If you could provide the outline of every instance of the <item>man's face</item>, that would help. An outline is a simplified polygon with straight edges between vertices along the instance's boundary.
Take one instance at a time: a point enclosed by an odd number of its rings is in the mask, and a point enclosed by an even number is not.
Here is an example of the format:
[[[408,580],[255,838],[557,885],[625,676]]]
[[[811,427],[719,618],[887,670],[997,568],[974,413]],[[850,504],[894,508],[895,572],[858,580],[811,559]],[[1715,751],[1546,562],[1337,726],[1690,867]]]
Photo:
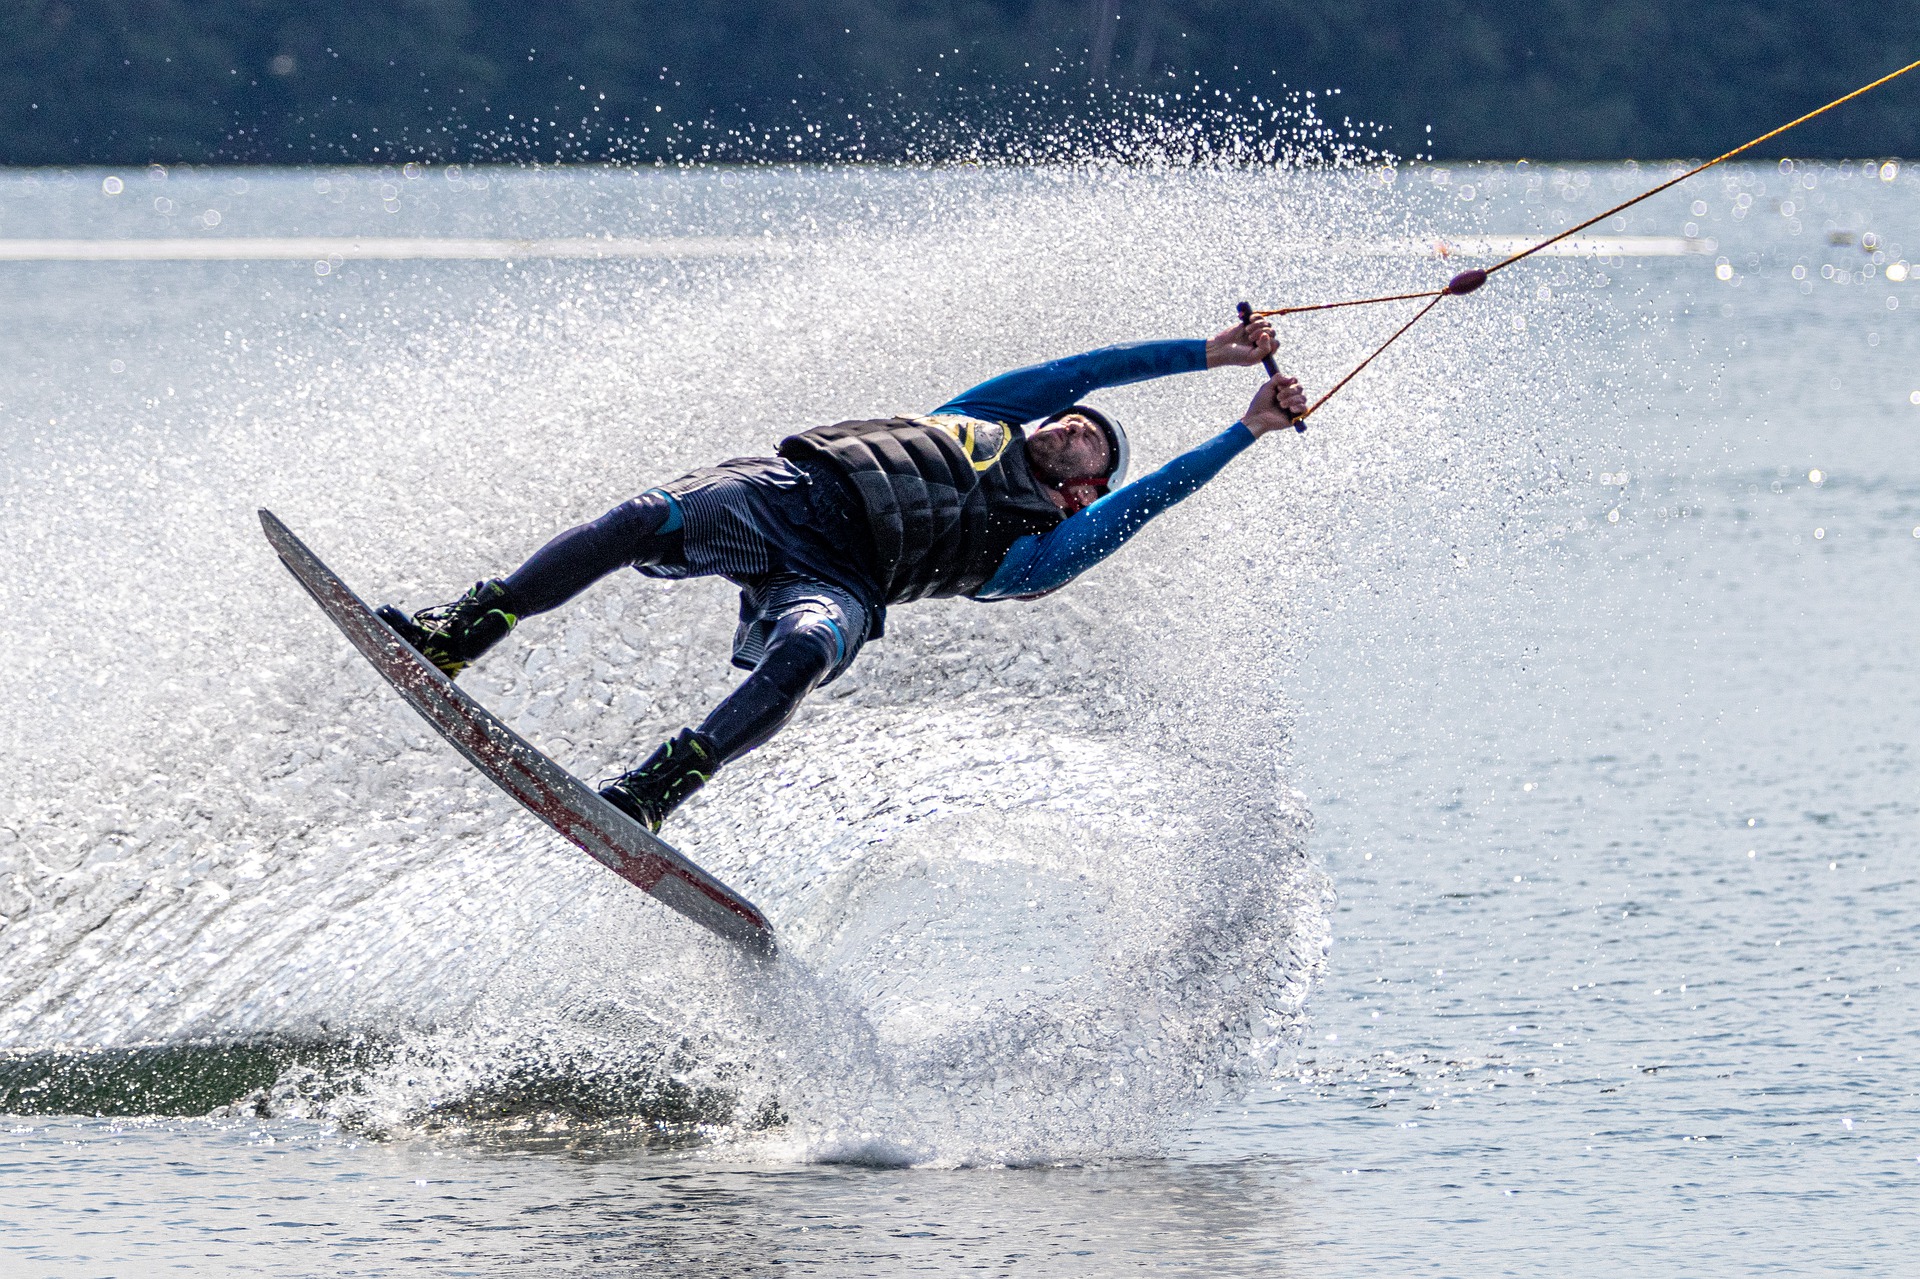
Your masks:
[[[1111,446],[1104,431],[1089,418],[1075,412],[1052,422],[1027,435],[1026,446],[1030,465],[1036,476],[1045,482],[1056,486],[1066,481],[1106,475],[1112,464]]]

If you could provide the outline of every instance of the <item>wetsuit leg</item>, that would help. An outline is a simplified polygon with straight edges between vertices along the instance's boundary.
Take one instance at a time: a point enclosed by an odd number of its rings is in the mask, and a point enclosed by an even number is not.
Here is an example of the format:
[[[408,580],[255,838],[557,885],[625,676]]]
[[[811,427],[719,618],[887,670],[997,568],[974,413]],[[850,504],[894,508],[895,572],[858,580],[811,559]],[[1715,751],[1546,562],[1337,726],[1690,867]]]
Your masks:
[[[656,489],[623,503],[599,518],[557,535],[503,581],[521,616],[547,612],[573,598],[602,577],[624,567],[661,564],[678,558],[684,553],[680,511],[673,500]]]
[[[719,762],[725,763],[763,744],[791,719],[805,697],[847,659],[847,634],[823,604],[807,602],[782,615],[774,627],[763,656],[751,675],[711,712],[699,727],[716,746]]]

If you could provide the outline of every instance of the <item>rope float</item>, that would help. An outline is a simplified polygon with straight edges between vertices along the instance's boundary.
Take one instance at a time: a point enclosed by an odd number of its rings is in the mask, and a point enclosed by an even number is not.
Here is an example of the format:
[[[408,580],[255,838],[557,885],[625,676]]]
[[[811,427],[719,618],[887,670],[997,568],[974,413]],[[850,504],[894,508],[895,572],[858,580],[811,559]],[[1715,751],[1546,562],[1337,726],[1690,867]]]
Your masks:
[[[1815,118],[1888,83],[1920,67],[1918,59],[1851,92],[1716,157],[1663,182],[1638,195],[1512,255],[1487,268],[1461,271],[1440,289],[1255,311],[1246,301],[1238,303],[1238,314],[1243,323],[1255,319],[1402,301],[1427,300],[1425,305],[1293,421],[1296,431],[1305,432],[1305,421],[1446,298],[1466,295],[1478,290],[1492,275],[1722,163],[1732,159]],[[1270,377],[1278,371],[1271,357],[1263,362]]]

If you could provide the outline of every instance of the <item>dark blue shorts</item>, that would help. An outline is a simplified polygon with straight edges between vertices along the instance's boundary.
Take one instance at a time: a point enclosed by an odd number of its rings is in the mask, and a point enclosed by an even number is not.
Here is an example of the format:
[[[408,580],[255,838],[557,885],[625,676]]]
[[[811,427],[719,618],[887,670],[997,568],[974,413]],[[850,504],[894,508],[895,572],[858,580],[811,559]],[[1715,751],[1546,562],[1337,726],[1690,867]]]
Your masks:
[[[683,553],[668,562],[638,567],[641,573],[660,578],[720,576],[741,587],[741,605],[732,663],[747,670],[756,667],[780,618],[796,611],[822,612],[840,634],[842,652],[823,684],[837,677],[849,666],[863,644],[884,634],[885,610],[865,557],[866,529],[851,496],[834,474],[775,458],[736,459],[690,473],[658,489],[677,504],[682,518]]]

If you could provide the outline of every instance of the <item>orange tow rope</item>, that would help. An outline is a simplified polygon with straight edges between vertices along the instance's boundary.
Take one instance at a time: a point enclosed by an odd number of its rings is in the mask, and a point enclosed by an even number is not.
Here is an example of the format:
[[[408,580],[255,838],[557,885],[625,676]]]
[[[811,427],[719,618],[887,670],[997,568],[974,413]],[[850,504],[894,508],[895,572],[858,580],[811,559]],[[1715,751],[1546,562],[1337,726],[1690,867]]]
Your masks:
[[[1255,311],[1243,302],[1240,306],[1242,319],[1279,316],[1396,301],[1430,299],[1424,307],[1293,421],[1297,430],[1304,430],[1304,422],[1447,296],[1463,296],[1478,289],[1493,274],[1711,168],[1736,157],[1815,118],[1888,83],[1920,67],[1919,59],[1816,109],[1670,179],[1634,197],[1508,257],[1486,269],[1473,269],[1456,274],[1444,287],[1435,290]]]

